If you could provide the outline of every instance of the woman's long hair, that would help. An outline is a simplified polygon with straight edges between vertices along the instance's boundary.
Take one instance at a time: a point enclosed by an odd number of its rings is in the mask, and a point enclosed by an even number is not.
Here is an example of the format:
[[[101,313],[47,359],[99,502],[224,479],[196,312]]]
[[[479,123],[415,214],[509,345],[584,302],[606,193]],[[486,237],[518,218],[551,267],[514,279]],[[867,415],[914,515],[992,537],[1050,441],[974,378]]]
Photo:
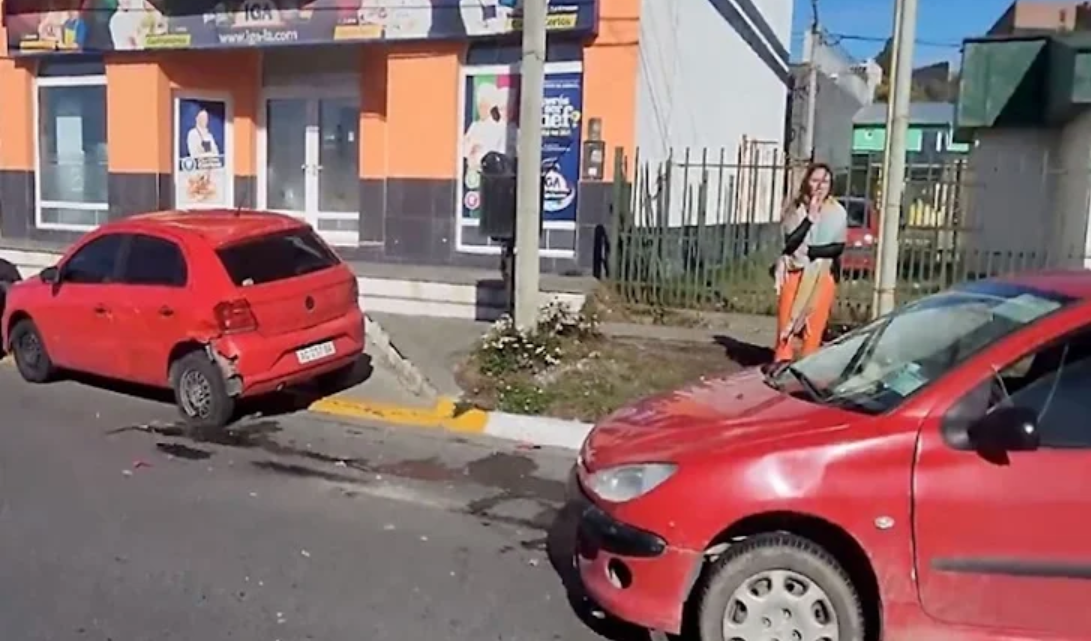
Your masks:
[[[812,190],[810,181],[816,172],[824,170],[831,181],[831,196],[832,194],[832,187],[833,173],[831,167],[825,163],[814,163],[809,165],[805,173],[797,190],[795,197],[791,202],[792,207],[797,208],[805,205],[809,202],[812,195]]]

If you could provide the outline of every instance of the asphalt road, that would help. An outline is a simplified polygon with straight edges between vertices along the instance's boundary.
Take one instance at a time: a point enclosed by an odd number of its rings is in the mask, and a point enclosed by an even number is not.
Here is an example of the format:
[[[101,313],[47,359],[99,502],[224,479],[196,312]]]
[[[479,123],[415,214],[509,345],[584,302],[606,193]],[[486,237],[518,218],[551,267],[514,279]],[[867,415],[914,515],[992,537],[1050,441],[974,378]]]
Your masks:
[[[571,453],[521,449],[518,445],[405,430],[341,424],[305,414],[275,414],[286,407],[257,406],[270,415],[249,417],[228,434],[197,440],[173,427],[174,409],[155,399],[75,381],[29,387],[9,365],[0,365],[0,626],[4,640],[222,641],[226,640],[417,641],[646,639],[647,635],[604,620],[567,583],[571,522],[562,506]]]

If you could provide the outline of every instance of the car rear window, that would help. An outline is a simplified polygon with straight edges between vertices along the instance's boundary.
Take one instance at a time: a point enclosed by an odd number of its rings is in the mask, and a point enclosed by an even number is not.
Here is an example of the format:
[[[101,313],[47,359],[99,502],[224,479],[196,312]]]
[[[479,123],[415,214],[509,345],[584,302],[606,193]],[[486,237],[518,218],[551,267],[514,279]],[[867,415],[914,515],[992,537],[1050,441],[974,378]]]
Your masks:
[[[320,271],[338,264],[340,259],[309,229],[301,229],[248,240],[219,249],[217,253],[227,273],[236,286],[253,286],[284,280]]]

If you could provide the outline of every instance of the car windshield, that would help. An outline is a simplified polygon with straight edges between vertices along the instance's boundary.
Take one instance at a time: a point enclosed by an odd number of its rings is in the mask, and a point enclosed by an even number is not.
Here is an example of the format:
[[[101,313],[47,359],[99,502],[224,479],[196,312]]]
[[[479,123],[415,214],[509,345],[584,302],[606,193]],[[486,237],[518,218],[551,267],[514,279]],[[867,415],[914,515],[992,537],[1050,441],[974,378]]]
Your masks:
[[[795,381],[813,401],[868,414],[880,414],[895,408],[916,392],[942,377],[981,349],[1071,303],[1071,298],[1004,283],[980,282],[921,299],[840,338],[816,352],[777,372],[769,379],[772,386],[783,387]]]

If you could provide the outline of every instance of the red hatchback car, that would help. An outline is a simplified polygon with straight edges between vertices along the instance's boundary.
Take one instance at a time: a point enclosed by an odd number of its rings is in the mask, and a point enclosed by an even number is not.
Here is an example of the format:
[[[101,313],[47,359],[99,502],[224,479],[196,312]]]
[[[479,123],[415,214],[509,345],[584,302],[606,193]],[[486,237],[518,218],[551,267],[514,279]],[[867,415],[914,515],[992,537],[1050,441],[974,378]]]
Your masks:
[[[843,337],[804,359],[714,380],[624,409],[595,427],[581,449],[571,489],[582,504],[575,561],[591,598],[617,617],[654,630],[677,634],[686,620],[702,641],[807,640],[1091,639],[1091,471],[1091,271],[975,282],[920,300]]]
[[[77,242],[57,265],[9,289],[2,323],[3,345],[8,347],[24,380],[37,383],[48,381],[57,369],[78,371],[145,385],[172,388],[184,419],[196,427],[221,427],[230,420],[237,399],[260,395],[354,367],[364,348],[364,328],[355,275],[307,225],[291,217],[269,213],[230,210],[199,212],[165,212],[138,216],[105,225]]]

